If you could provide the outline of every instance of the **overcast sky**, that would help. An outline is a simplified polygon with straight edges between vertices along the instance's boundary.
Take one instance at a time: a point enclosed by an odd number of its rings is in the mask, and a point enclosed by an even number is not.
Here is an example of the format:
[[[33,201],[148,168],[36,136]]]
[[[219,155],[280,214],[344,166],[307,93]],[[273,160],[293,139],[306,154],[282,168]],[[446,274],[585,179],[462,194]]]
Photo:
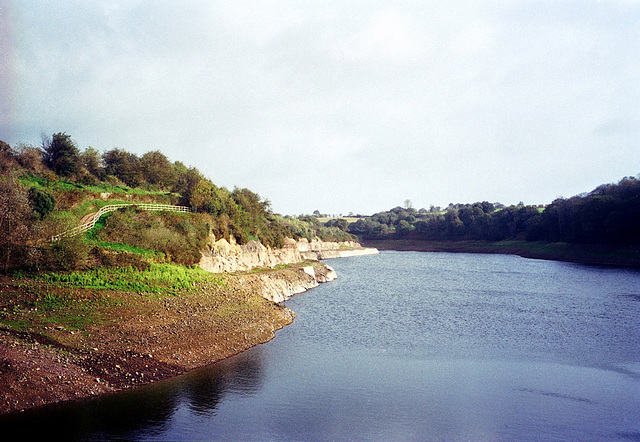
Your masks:
[[[409,198],[416,208],[459,202],[548,203],[560,196],[568,197],[640,172],[640,1],[332,1],[76,1],[0,0],[0,140],[40,144],[40,133],[67,132],[81,149],[91,146],[103,151],[117,147],[139,154],[158,149],[170,158],[198,168],[219,186],[249,188],[272,202],[273,210],[282,214],[321,213],[371,213],[396,207]]]

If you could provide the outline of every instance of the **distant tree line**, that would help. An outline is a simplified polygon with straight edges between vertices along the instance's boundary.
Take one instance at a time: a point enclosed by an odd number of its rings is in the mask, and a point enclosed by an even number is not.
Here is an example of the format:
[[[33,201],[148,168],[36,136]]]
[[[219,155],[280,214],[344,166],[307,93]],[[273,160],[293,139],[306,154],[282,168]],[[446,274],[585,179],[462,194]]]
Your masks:
[[[519,205],[506,207],[499,204],[484,202],[451,205],[443,212],[416,210],[410,207],[399,207],[360,219],[349,226],[348,231],[363,239],[405,238],[431,240],[485,240],[490,241],[513,240],[630,245],[640,245],[640,181],[633,177],[626,177],[616,184],[604,184],[589,193],[566,199],[560,197],[545,207]]]

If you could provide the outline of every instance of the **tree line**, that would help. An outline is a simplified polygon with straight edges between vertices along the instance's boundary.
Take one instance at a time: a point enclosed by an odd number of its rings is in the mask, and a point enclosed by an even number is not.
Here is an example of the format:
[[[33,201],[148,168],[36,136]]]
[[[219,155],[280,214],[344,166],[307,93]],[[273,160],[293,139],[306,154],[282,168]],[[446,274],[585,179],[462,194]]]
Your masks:
[[[179,161],[172,162],[159,150],[150,151],[140,156],[118,148],[100,152],[91,146],[81,151],[68,134],[60,132],[49,136],[43,135],[41,145],[37,147],[21,143],[14,147],[0,140],[0,252],[3,262],[2,268],[9,268],[12,262],[30,261],[26,255],[38,252],[37,248],[25,246],[38,238],[46,238],[72,227],[69,223],[78,222],[55,216],[56,212],[72,209],[96,189],[132,188],[141,189],[168,203],[188,206],[195,212],[208,215],[207,228],[217,238],[233,239],[241,245],[254,239],[269,247],[283,247],[287,237],[298,238],[302,237],[335,240],[354,239],[352,235],[342,230],[285,218],[272,212],[270,202],[249,189],[236,187],[232,190],[217,185],[194,167],[189,167]],[[56,184],[68,183],[69,191],[60,191]]]
[[[520,205],[506,207],[499,204],[484,202],[450,205],[446,211],[436,213],[424,210],[417,211],[410,207],[397,207],[359,220],[349,226],[348,231],[364,239],[379,239],[400,238],[430,240],[483,240],[487,241],[518,240],[577,243],[583,244],[590,243],[625,245],[640,245],[640,179],[633,177],[625,177],[617,183],[600,185],[591,192],[568,198],[558,198],[545,207]]]

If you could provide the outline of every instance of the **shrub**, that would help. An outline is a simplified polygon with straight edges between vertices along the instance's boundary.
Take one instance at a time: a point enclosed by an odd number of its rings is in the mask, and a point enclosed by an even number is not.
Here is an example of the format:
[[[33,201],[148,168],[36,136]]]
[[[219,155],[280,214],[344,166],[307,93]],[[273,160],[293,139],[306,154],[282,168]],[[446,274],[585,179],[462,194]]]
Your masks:
[[[28,197],[31,204],[33,210],[37,217],[41,220],[55,209],[55,205],[56,205],[54,197],[47,191],[43,189],[39,189],[35,187],[31,187],[28,192]]]
[[[50,257],[49,262],[50,266],[57,269],[68,270],[78,270],[86,267],[88,262],[90,247],[82,235],[72,237],[64,238],[54,243],[48,251]]]
[[[98,240],[114,243],[125,244],[149,250],[156,250],[162,252],[167,260],[184,265],[198,264],[201,256],[200,252],[204,247],[208,238],[211,218],[204,214],[198,214],[167,212],[138,212],[133,209],[128,209],[111,213],[106,219],[104,228],[97,233]]]

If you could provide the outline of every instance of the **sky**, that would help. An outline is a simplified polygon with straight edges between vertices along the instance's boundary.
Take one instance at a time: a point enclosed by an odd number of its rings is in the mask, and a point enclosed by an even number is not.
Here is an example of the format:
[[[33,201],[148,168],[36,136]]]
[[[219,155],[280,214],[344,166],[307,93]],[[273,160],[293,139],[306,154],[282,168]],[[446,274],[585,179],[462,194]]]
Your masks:
[[[153,149],[198,169],[220,187],[247,187],[272,203],[273,211],[283,214],[371,214],[411,202],[416,209],[479,201],[543,204],[593,190],[596,186],[640,174],[640,1],[541,0],[537,1],[356,1],[350,0],[288,1],[0,0],[0,141],[40,145],[41,135],[66,131],[82,150],[90,146],[102,151],[119,148],[141,155]]]

